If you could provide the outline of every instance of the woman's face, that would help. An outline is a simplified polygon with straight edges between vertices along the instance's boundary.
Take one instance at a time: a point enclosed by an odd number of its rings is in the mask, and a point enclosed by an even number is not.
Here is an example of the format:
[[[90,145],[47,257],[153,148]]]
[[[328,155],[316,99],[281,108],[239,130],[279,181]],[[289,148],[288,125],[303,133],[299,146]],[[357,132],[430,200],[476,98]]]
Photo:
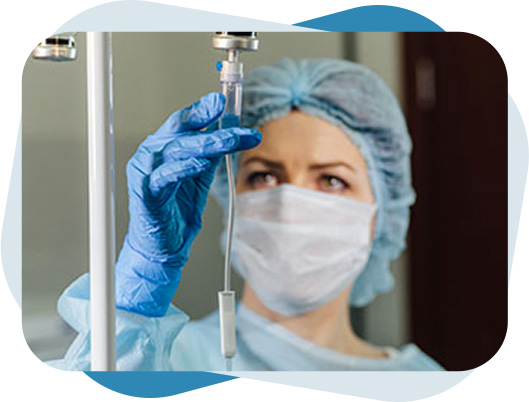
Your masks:
[[[256,148],[243,152],[239,164],[236,189],[238,193],[272,188],[282,184],[288,184],[338,195],[373,204],[374,198],[369,179],[366,163],[357,146],[336,126],[319,118],[293,110],[288,116],[270,122],[260,127],[263,137],[261,144]]]

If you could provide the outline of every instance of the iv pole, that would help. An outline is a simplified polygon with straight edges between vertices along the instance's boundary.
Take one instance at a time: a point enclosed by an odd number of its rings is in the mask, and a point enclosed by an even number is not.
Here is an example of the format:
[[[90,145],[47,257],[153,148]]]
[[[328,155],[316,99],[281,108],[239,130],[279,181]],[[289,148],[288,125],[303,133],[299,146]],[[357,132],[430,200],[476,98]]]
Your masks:
[[[89,153],[89,206],[90,264],[91,334],[91,362],[93,371],[116,371],[115,317],[116,317],[114,268],[115,262],[115,220],[114,197],[114,144],[113,121],[111,33],[99,32],[87,32],[87,43],[88,125]]]
[[[115,310],[115,285],[114,276],[115,252],[114,168],[114,146],[112,88],[112,64],[111,33],[97,32],[87,32],[87,43],[88,138],[89,142],[89,211],[90,255],[91,343],[91,371],[116,371]],[[32,55],[34,59],[58,62],[76,61],[77,53],[74,33],[61,33],[46,39],[35,48]]]

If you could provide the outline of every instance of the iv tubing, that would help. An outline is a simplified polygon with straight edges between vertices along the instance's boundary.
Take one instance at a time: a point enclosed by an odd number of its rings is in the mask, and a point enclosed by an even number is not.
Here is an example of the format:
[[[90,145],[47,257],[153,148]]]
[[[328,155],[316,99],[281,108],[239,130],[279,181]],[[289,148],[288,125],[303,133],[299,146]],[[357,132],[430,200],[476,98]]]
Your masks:
[[[231,248],[233,232],[234,213],[235,205],[235,186],[232,167],[231,163],[231,159],[230,155],[226,155],[225,157],[227,176],[228,176],[229,196],[228,221],[227,231],[226,246],[224,270],[224,291],[229,291],[231,288],[231,274],[230,270],[231,264]]]
[[[229,70],[221,76],[221,90],[226,99],[226,104],[224,112],[220,119],[220,128],[227,128],[239,125],[241,112],[242,92],[242,65],[238,60],[238,52],[231,49],[228,53],[228,61],[223,63],[223,69]],[[231,290],[231,254],[235,204],[235,185],[231,160],[231,156],[226,154],[225,159],[229,190],[228,224],[227,229],[224,271],[224,291],[227,292]]]
[[[235,203],[235,183],[230,155],[226,155],[225,158],[229,190],[229,201],[227,231],[225,253],[224,276],[224,290],[218,293],[219,301],[221,344],[221,351],[226,360],[226,371],[232,371],[232,359],[236,352],[235,313],[235,292],[231,290],[231,254],[233,231]],[[225,97],[226,103],[224,112],[220,119],[219,124],[221,129],[230,127],[239,126],[240,121],[242,97],[242,65],[238,60],[238,52],[234,50],[229,50],[228,55],[228,60],[223,62],[221,77],[221,91]]]

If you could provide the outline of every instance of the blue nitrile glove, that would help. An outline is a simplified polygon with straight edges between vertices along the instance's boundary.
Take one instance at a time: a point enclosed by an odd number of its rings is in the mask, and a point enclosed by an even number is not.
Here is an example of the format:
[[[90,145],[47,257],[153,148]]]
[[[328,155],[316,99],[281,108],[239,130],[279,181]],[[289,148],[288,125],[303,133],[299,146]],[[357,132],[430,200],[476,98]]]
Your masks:
[[[261,134],[256,130],[235,127],[207,133],[200,131],[216,122],[224,111],[225,99],[220,93],[210,93],[191,106],[174,113],[157,131],[143,142],[127,165],[127,171],[130,219],[128,232],[116,266],[116,307],[148,316],[162,316],[167,311],[180,280],[182,270],[188,259],[192,243],[201,228],[201,218],[216,169],[222,157],[226,154],[255,147],[261,141]]]

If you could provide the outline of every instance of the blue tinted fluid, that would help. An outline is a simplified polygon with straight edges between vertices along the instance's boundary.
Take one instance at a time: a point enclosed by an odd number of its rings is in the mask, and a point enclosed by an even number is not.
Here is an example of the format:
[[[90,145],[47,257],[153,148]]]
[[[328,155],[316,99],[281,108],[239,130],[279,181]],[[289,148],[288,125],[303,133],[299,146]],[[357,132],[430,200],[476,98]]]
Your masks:
[[[226,128],[239,127],[240,125],[240,117],[236,115],[230,114],[225,114],[222,118],[222,122],[221,124],[223,129]]]

